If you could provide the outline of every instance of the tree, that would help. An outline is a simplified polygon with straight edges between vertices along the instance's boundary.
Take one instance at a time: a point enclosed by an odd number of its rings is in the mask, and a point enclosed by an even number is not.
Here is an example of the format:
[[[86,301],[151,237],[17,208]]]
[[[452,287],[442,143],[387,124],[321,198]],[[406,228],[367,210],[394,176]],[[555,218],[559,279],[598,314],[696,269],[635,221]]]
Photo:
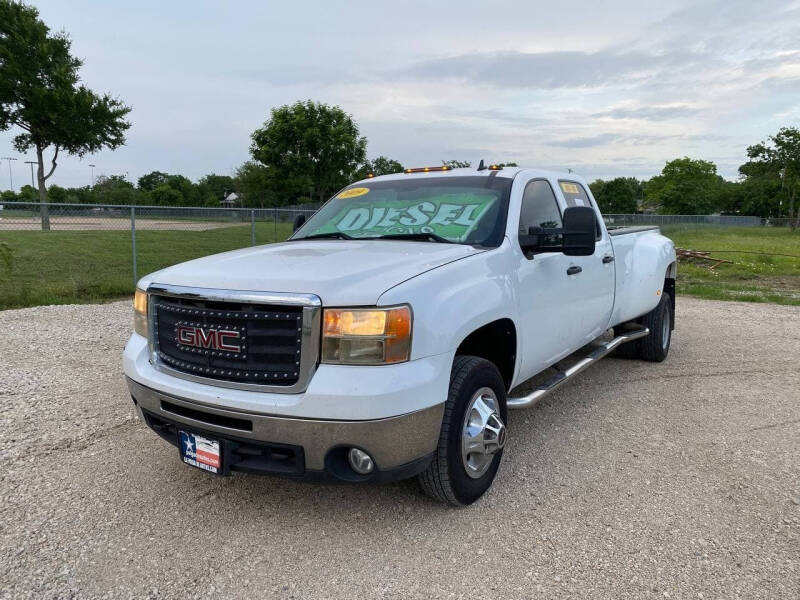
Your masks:
[[[779,183],[782,197],[779,202],[778,207],[779,212],[783,214],[782,200],[786,200],[788,204],[786,212],[793,230],[797,229],[800,224],[800,206],[795,216],[795,205],[800,184],[800,130],[793,127],[784,127],[775,135],[769,137],[767,141],[748,147],[747,152],[749,161],[740,167],[739,171],[746,179],[763,180],[762,185],[765,181],[772,180]]]
[[[277,200],[273,188],[273,179],[269,168],[255,161],[248,161],[237,169],[235,177],[235,188],[242,199],[242,206],[253,207],[276,206]]]
[[[780,181],[777,177],[755,176],[746,176],[740,182],[733,184],[736,190],[728,196],[729,203],[725,207],[726,212],[747,215],[756,215],[764,218],[779,217],[785,214],[782,209],[783,192]]]
[[[322,202],[327,195],[349,183],[358,166],[364,162],[366,155],[366,139],[360,136],[358,128],[353,119],[340,108],[309,100],[272,109],[270,119],[260,128],[253,132],[250,152],[254,159],[284,177],[286,182],[294,186],[289,193],[294,198],[310,193]]]
[[[70,55],[71,43],[66,33],[50,34],[50,30],[40,19],[36,8],[10,0],[0,0],[0,132],[14,126],[23,130],[14,139],[14,146],[20,153],[35,149],[38,166],[37,176],[40,202],[47,202],[46,180],[55,172],[59,151],[80,156],[105,148],[113,149],[125,143],[124,133],[131,125],[124,117],[132,110],[110,94],[99,96],[81,84],[78,72],[83,61]],[[42,206],[42,229],[49,229],[49,219],[46,206]],[[44,152],[53,146],[49,170],[45,173]]]
[[[379,156],[373,160],[365,162],[354,175],[353,179],[363,179],[370,175],[378,176],[397,173],[402,173],[404,169],[402,164],[398,161],[383,156]]]
[[[107,176],[101,175],[97,179],[92,189],[92,201],[95,203],[119,205],[129,205],[138,204],[137,200],[142,192],[134,187],[132,183],[128,181],[124,175],[115,175]]]
[[[184,198],[180,192],[166,183],[162,183],[150,192],[150,196],[154,205],[167,206],[180,206],[183,202]]]
[[[225,195],[235,191],[236,188],[233,177],[224,175],[208,174],[199,180],[197,185],[201,190],[202,195],[205,197],[209,196],[213,197],[213,204],[218,205],[219,201],[223,199]]]
[[[645,191],[647,203],[657,208],[661,214],[710,214],[715,210],[723,179],[717,175],[716,166],[712,162],[684,157],[667,162],[660,175],[654,177],[646,184]]]
[[[139,189],[143,191],[149,192],[153,190],[158,186],[167,183],[169,175],[168,173],[157,171],[153,171],[140,177],[137,183]]]
[[[442,165],[453,169],[460,168],[468,168],[471,166],[471,162],[467,161],[457,160],[442,160]]]
[[[36,200],[37,192],[32,186],[28,185],[23,185],[20,190],[15,199],[16,200],[28,202],[33,202]]]
[[[66,189],[54,184],[50,187],[49,192],[49,198],[50,202],[55,203],[64,203],[68,202],[68,193]]]
[[[597,180],[589,185],[594,197],[597,202],[601,212],[608,214],[632,214],[637,212],[637,208],[636,187],[633,183],[638,183],[636,179],[622,177],[618,177],[609,181]]]

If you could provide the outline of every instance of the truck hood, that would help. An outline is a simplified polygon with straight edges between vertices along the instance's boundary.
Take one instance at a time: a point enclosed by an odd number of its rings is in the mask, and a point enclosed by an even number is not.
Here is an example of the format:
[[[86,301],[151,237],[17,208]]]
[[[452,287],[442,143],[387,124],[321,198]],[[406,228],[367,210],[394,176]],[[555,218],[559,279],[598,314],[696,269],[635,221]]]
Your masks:
[[[382,293],[400,283],[432,269],[484,251],[467,245],[404,241],[314,240],[288,242],[238,250],[197,259],[164,269],[143,280],[143,284],[156,283],[205,288],[273,292],[308,293],[317,294],[327,306],[374,305]]]

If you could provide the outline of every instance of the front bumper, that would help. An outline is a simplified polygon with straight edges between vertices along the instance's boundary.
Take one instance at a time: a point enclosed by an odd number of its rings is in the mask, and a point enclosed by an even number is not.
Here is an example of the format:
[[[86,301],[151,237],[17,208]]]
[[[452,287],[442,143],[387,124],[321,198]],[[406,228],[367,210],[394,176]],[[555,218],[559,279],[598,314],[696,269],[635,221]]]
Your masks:
[[[231,464],[234,470],[323,478],[327,477],[345,481],[378,481],[409,477],[424,469],[431,459],[438,442],[444,407],[442,403],[402,415],[379,419],[358,421],[309,419],[267,415],[211,406],[160,392],[126,377],[129,389],[140,415],[147,424],[171,443],[177,444],[177,439],[170,439],[179,425],[195,431],[207,433],[223,440],[231,450],[251,444],[256,450],[246,450],[251,454],[262,448],[265,456],[270,454],[270,448],[277,448],[275,455],[291,454],[289,463],[274,464],[266,460],[253,469],[254,461]],[[358,475],[347,466],[346,455],[350,447],[357,447],[372,455],[376,471],[366,476]]]

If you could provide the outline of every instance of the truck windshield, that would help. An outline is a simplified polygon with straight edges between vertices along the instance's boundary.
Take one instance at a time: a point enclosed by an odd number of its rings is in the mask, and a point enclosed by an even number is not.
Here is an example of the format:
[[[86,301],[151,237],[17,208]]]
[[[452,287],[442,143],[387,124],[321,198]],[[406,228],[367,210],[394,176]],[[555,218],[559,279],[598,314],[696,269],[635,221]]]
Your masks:
[[[355,239],[406,239],[410,241],[445,242],[494,247],[499,245],[504,236],[509,194],[513,179],[493,176],[422,177],[416,178],[412,175],[405,179],[359,183],[344,189],[331,199],[300,228],[290,239],[295,240],[308,238]]]

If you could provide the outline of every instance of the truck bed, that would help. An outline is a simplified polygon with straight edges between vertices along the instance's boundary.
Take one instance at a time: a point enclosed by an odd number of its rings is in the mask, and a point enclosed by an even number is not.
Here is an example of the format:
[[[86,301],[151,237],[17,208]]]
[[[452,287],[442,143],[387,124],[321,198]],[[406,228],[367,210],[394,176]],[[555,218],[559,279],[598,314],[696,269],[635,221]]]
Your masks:
[[[624,235],[632,233],[636,233],[653,230],[657,230],[660,228],[657,226],[607,226],[607,229],[610,236],[617,236]]]

